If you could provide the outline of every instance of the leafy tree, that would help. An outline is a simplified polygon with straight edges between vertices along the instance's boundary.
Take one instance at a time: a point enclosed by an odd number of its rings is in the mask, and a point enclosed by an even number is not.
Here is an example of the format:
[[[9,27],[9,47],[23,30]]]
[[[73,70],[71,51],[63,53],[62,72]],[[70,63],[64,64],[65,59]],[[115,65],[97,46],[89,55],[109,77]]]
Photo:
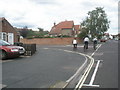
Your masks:
[[[79,37],[83,39],[84,39],[85,36],[88,35],[88,30],[86,28],[82,28],[81,33],[77,36]]]
[[[34,36],[35,34],[36,33],[32,30],[29,30],[27,36],[27,37],[30,36]]]
[[[28,31],[27,38],[44,38],[46,34],[47,35],[49,32],[47,31],[43,31],[43,29],[39,30],[41,31],[36,31],[30,30]]]
[[[42,28],[38,28],[39,30],[39,32],[43,32],[45,30]]]
[[[27,36],[29,31],[28,30],[27,26],[23,27],[24,28],[20,31],[21,37],[22,35],[25,39]]]
[[[83,27],[85,28],[82,28],[82,32],[80,33],[84,33],[83,30],[86,30],[87,34],[86,32],[87,35],[90,34],[92,38],[96,36],[96,37],[100,38],[104,35],[104,31],[105,32],[108,30],[110,21],[107,19],[107,16],[104,10],[102,9],[104,8],[98,7],[97,6],[96,10],[89,11],[88,13],[88,17],[81,23],[81,27]]]

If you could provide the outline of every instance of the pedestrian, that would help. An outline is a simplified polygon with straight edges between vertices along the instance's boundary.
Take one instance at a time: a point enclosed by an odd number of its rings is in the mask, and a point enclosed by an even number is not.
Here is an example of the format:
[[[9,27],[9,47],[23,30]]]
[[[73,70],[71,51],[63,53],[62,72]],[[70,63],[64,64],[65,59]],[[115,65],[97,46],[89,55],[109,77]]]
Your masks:
[[[74,49],[75,48],[77,48],[77,43],[78,45],[76,38],[75,37],[73,41],[72,41]]]

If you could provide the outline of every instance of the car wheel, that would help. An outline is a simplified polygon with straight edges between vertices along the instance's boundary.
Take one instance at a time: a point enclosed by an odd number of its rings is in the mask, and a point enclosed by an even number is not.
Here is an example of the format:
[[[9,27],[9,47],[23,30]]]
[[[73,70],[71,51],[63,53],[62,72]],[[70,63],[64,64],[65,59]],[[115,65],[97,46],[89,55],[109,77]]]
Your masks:
[[[7,57],[7,53],[4,51],[2,51],[2,55],[1,56],[2,60],[6,59]]]

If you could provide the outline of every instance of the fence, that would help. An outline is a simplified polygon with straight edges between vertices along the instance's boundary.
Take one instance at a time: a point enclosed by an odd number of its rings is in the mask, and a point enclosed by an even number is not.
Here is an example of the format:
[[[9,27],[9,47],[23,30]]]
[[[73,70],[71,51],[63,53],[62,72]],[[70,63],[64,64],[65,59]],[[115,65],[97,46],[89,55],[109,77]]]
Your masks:
[[[23,46],[25,49],[26,50],[25,53],[26,56],[30,56],[34,54],[36,51],[36,44],[23,44]]]
[[[29,56],[33,55],[36,51],[36,44],[25,44],[18,42],[16,43],[14,43],[14,45],[19,46],[21,46],[25,48],[25,54],[23,55],[28,56]]]

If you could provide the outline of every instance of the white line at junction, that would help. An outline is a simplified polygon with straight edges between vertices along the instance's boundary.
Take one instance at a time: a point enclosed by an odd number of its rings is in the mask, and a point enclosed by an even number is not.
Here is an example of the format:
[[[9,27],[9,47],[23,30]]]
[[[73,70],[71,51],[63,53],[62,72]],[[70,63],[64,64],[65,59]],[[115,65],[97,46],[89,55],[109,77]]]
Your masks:
[[[74,75],[69,78],[66,82],[68,83],[79,74],[82,69],[87,63],[88,59],[86,58],[88,57],[92,59],[94,58],[91,57],[85,54],[73,51],[66,50],[62,49],[53,49],[56,50],[65,51],[65,52],[77,54],[81,55],[85,57],[85,61],[82,65],[76,72]],[[80,84],[82,82],[83,84],[82,80],[83,78],[80,80]],[[47,49],[46,48],[43,48],[43,49]],[[84,78],[85,75],[83,75]],[[48,49],[49,49],[51,48],[47,48]],[[93,61],[95,60],[91,60]],[[90,69],[89,67],[88,69]]]
[[[96,53],[101,46],[103,44],[99,44],[98,47],[91,55],[92,56]]]
[[[94,59],[92,57],[87,55],[91,60],[90,64],[89,64],[81,78],[75,87],[75,89],[73,90],[78,90],[76,89],[80,90],[80,89],[83,85],[91,69],[94,63]]]
[[[97,63],[96,67],[93,74],[91,79],[89,85],[93,85],[94,79],[95,81],[96,73],[97,73],[100,62],[100,60],[98,60]]]
[[[7,85],[0,84],[0,89],[5,88]]]
[[[69,50],[63,50],[63,49],[59,49],[59,50],[62,50],[66,52],[77,53],[78,54],[78,53],[84,56],[87,56],[88,58],[90,58],[91,61],[90,61],[90,63],[86,69],[80,80],[79,81],[76,86],[76,85],[74,90],[77,90],[78,89],[79,90],[84,85],[84,83],[91,69],[92,69],[94,62],[95,61],[94,58],[92,58],[96,52],[98,51],[98,49],[101,47],[102,44],[98,44],[97,49],[91,54],[91,56],[88,55],[87,54],[79,53],[79,52],[69,51]],[[97,67],[93,75],[93,78],[91,79],[91,81],[89,85],[93,86],[93,87],[96,86],[96,87],[100,85],[93,85],[94,79],[95,79],[96,73],[97,73],[98,67],[100,62],[97,64]],[[70,82],[77,74],[80,68],[78,70],[71,78],[67,80],[66,82]],[[80,46],[80,47],[83,47],[83,46]],[[71,44],[70,46],[72,46]],[[48,49],[48,48],[45,48]],[[82,66],[82,67],[84,67]],[[58,50],[58,49],[57,50]]]
[[[78,90],[76,89],[81,90],[79,89],[83,86],[86,79],[90,71],[93,66],[95,60],[92,58],[94,55],[98,50],[101,46],[103,44],[100,44],[96,47],[99,47],[91,54],[92,55],[88,57],[91,58],[91,61],[84,74],[86,75],[83,75],[83,76],[79,81],[74,90]],[[92,75],[94,75],[91,81],[90,85],[93,86],[100,86],[98,85],[93,85],[93,81],[94,81],[96,75],[97,69],[96,69],[95,73]],[[99,62],[98,65],[99,67]],[[82,79],[83,77],[83,81]],[[81,84],[81,82],[82,82],[82,83]]]

